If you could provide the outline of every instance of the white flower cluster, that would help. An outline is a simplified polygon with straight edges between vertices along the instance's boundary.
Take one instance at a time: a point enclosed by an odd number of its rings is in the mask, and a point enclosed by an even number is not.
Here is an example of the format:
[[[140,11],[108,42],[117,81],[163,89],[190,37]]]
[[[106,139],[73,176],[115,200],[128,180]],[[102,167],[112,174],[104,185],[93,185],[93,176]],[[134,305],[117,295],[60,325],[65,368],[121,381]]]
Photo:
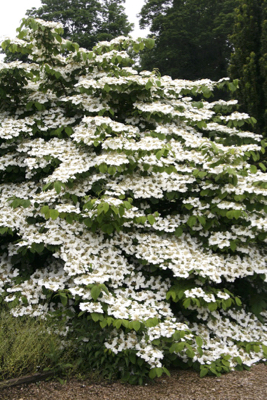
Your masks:
[[[63,24],[59,22],[50,21],[46,21],[39,19],[34,20],[42,26],[47,27],[48,27],[52,29],[59,28],[63,28]]]

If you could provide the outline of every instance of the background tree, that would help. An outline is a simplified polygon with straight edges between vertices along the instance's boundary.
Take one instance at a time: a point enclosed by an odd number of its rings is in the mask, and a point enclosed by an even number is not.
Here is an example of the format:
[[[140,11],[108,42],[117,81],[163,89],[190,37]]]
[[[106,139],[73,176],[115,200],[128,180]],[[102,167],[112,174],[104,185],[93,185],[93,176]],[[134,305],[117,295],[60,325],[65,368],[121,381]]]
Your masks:
[[[141,16],[140,25],[143,28],[150,25],[151,34],[155,36],[157,42],[153,50],[143,53],[141,61],[142,67],[146,69],[158,68],[162,74],[170,75],[174,78],[192,79],[207,78],[217,80],[227,75],[227,69],[232,48],[227,38],[232,31],[234,19],[234,9],[237,4],[237,0],[229,0],[225,1],[217,0],[190,0],[186,1],[178,0],[148,0],[142,9],[140,15]]]
[[[90,49],[99,41],[110,40],[120,35],[128,35],[132,30],[133,24],[129,23],[127,15],[125,14],[123,4],[126,0],[90,0],[61,0],[57,1],[49,0],[42,0],[42,5],[39,9],[33,8],[27,11],[27,15],[48,21],[61,22],[64,28],[64,32],[63,37],[78,43],[83,48]]]
[[[267,133],[266,125],[267,121],[266,109],[267,107],[267,13],[267,0],[240,0],[238,8],[236,10],[234,32],[230,39],[235,50],[231,57],[231,61],[229,69],[229,74],[232,79],[236,78],[240,79],[239,89],[237,95],[239,101],[243,110],[247,112],[256,118],[258,122],[256,129],[257,131]]]

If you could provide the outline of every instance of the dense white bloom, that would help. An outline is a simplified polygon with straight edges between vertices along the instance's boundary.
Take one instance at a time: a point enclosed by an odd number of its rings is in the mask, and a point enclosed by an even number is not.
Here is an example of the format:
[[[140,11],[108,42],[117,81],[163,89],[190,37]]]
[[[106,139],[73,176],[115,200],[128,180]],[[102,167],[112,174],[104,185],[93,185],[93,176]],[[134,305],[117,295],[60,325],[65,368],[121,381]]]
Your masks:
[[[155,72],[143,71],[139,73],[130,65],[126,48],[142,41],[123,37],[97,44],[92,51],[75,47],[69,51],[67,41],[57,38],[62,24],[37,20],[35,29],[28,23],[24,39],[16,39],[10,43],[29,50],[32,63],[14,62],[0,65],[1,74],[14,70],[23,77],[21,87],[14,81],[18,91],[18,98],[8,96],[0,109],[1,166],[0,199],[0,294],[10,306],[13,316],[31,315],[44,317],[55,310],[73,311],[74,300],[81,311],[96,316],[104,327],[112,325],[116,328],[106,338],[104,347],[116,354],[129,350],[146,362],[150,368],[162,367],[165,355],[173,345],[172,353],[186,363],[190,359],[208,367],[224,357],[229,358],[229,369],[233,369],[240,361],[249,366],[266,358],[263,345],[267,345],[266,313],[263,308],[266,297],[267,267],[266,236],[267,228],[267,174],[249,163],[251,156],[257,159],[262,136],[239,130],[240,121],[249,121],[249,115],[236,112],[236,100],[196,103],[194,98],[214,89],[217,84],[206,79],[193,82],[157,76]],[[49,28],[54,39],[48,52],[42,36]],[[262,321],[247,310],[255,308],[254,297],[261,313]],[[220,81],[227,85],[228,77]],[[221,106],[223,115],[217,113]]]

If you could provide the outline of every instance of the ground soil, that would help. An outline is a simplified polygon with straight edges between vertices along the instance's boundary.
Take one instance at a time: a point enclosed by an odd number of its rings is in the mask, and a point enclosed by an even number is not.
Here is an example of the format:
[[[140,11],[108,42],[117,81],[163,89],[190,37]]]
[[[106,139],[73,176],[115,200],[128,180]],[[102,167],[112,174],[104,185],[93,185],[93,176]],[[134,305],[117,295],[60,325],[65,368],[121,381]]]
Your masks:
[[[0,394],[0,400],[113,400],[267,400],[267,365],[261,364],[253,367],[250,371],[234,372],[226,375],[222,375],[220,378],[208,376],[201,378],[195,371],[183,371],[179,370],[171,371],[171,377],[162,376],[151,383],[141,386],[132,386],[128,384],[123,384],[119,382],[107,382],[95,383],[90,380],[83,380],[71,379],[63,384],[56,381],[50,381],[27,384],[1,389]]]

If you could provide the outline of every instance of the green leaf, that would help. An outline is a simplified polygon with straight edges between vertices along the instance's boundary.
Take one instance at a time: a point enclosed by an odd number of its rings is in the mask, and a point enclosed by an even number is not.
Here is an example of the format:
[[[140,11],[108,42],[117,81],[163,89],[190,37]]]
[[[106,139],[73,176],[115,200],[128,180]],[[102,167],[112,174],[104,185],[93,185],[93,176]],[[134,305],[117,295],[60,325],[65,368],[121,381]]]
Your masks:
[[[58,182],[54,182],[54,186],[55,190],[58,194],[61,192],[61,183],[57,181]]]
[[[31,247],[32,247],[33,250],[39,254],[41,254],[43,252],[44,248],[44,243],[33,243]]]
[[[50,214],[50,218],[53,220],[56,220],[58,218],[59,214],[59,213],[58,211],[54,209],[50,209],[49,214]]]
[[[197,220],[198,219],[194,216],[190,216],[187,222],[187,223],[191,228],[196,224]]]
[[[240,210],[231,210],[227,212],[226,213],[226,217],[229,219],[235,219],[237,220],[241,215],[242,211]]]
[[[157,377],[161,377],[164,371],[163,372],[163,368],[155,368],[156,370]]]
[[[26,108],[28,110],[30,110],[32,107],[34,103],[31,101],[27,103]]]
[[[40,111],[43,110],[45,107],[41,104],[37,102],[33,103],[35,104],[35,106],[39,112]]]
[[[106,327],[107,325],[107,320],[105,319],[102,321],[100,321],[100,325],[102,329]]]
[[[131,209],[132,207],[131,203],[127,201],[124,201],[123,204],[126,209]]]
[[[160,150],[156,153],[156,157],[158,160],[163,156],[164,152],[163,148],[162,150]]]
[[[175,302],[176,296],[176,292],[173,290],[169,290],[166,295],[166,300],[169,300],[172,296],[172,298]]]
[[[94,312],[90,314],[91,317],[94,322],[96,322],[104,320],[104,319],[103,315],[99,313]]]
[[[135,331],[139,331],[141,327],[141,323],[138,321],[132,321],[131,324],[133,328]]]
[[[237,297],[235,297],[235,301],[237,306],[242,306],[242,301]]]
[[[201,367],[200,374],[200,376],[201,378],[207,375],[209,371],[209,370],[210,369],[206,368]]]
[[[235,242],[236,241],[231,240],[233,241],[230,241],[230,247],[233,252],[236,250],[237,246]]]
[[[48,219],[50,216],[50,210],[48,206],[43,206],[40,211],[44,214],[46,219]]]
[[[21,204],[23,208],[28,208],[31,204],[30,200],[23,200]]]
[[[186,345],[186,342],[178,342],[180,343],[175,343],[170,347],[169,352],[172,353],[174,352],[178,353],[182,351],[182,349],[183,351]]]
[[[265,358],[267,357],[267,346],[265,345],[261,345]]]
[[[38,29],[38,26],[34,19],[32,18],[30,21],[30,25],[34,32],[35,31]]]
[[[98,165],[100,166],[98,167],[100,172],[102,173],[106,173],[108,168],[106,164],[100,164],[102,165]]]
[[[183,233],[183,228],[181,227],[177,227],[179,228],[176,228],[175,232],[175,236],[178,237],[180,237]]]
[[[197,216],[197,218],[203,227],[204,225],[205,227],[206,221],[205,217],[201,216]]]
[[[181,339],[181,331],[176,331],[172,336],[173,340],[178,341],[182,340]]]
[[[257,174],[257,167],[255,165],[251,165],[250,168],[251,173],[255,174],[256,172]]]
[[[109,291],[105,284],[100,284],[99,286],[101,289],[102,290],[108,295],[109,295]]]
[[[73,131],[72,127],[65,127],[65,131],[69,137],[73,132]]]
[[[122,324],[125,328],[129,328],[130,324],[130,322],[129,321],[124,319],[123,321],[122,319]]]
[[[144,225],[147,220],[148,219],[144,216],[140,217],[137,217],[136,219],[136,223]]]
[[[203,343],[202,339],[200,338],[202,337],[197,336],[195,340],[196,340],[197,345],[200,347],[202,347]]]
[[[266,167],[263,163],[259,163],[260,168],[261,168],[265,173],[267,169]]]
[[[101,292],[101,290],[99,286],[100,285],[94,285],[91,290],[91,295],[94,301],[96,301],[99,296]]]
[[[186,298],[183,303],[184,308],[188,308],[189,307],[191,303],[191,299],[190,298]]]
[[[157,375],[156,368],[152,368],[154,369],[151,369],[149,373],[149,377],[150,379],[154,379]]]
[[[105,90],[108,94],[111,89],[110,86],[106,83],[104,86],[104,92]]]
[[[133,49],[137,54],[140,50],[140,46],[139,43],[133,43]]]
[[[212,303],[208,303],[208,308],[211,312],[217,310],[218,306],[216,302],[210,302]]]
[[[257,353],[261,350],[260,349],[259,345],[253,345],[253,351]]]
[[[147,49],[151,49],[153,48],[155,44],[155,40],[150,38],[146,39],[145,40],[145,45]]]
[[[207,125],[205,121],[198,121],[197,124],[197,126],[199,129],[206,128]]]
[[[105,233],[109,234],[109,235],[113,233],[114,232],[114,228],[113,224],[104,224],[102,225],[101,223],[101,230]]]
[[[116,171],[116,167],[114,166],[110,166],[112,167],[108,167],[108,173],[111,175],[115,175]]]
[[[109,209],[109,204],[107,203],[102,203],[102,206],[105,213],[107,213]]]
[[[55,33],[54,36],[59,43],[62,43],[62,38],[59,34]]]
[[[130,361],[132,364],[136,364],[136,355],[132,353],[130,353],[129,357]]]
[[[193,207],[194,206],[190,204],[186,204],[184,205],[186,209],[191,210]]]
[[[145,326],[148,327],[155,327],[158,323],[158,319],[156,318],[151,318],[147,320],[146,319]]]
[[[228,85],[229,90],[232,92],[236,91],[237,88],[236,87],[234,84],[235,83],[229,82]]]
[[[235,186],[237,186],[238,182],[238,179],[236,175],[233,175],[232,180],[232,184]]]
[[[148,215],[147,218],[148,221],[152,226],[155,222],[155,217],[152,215]]]
[[[243,363],[241,358],[238,356],[233,358],[235,359],[234,360],[240,365],[242,365],[242,363]]]
[[[49,183],[45,185],[44,185],[42,190],[45,191],[49,189],[53,184],[53,182],[51,182]]]
[[[83,220],[83,222],[86,226],[90,228],[91,226],[92,228],[93,220],[91,218],[87,218]]]
[[[148,80],[145,86],[145,89],[148,90],[153,86],[153,83],[149,80]]]
[[[68,299],[66,294],[63,292],[61,292],[59,293],[61,302],[63,305],[63,306],[67,306]]]
[[[171,375],[168,369],[164,367],[162,368],[164,373],[168,376],[170,377]]]
[[[246,352],[250,352],[251,350],[252,345],[249,343],[245,346]]]

